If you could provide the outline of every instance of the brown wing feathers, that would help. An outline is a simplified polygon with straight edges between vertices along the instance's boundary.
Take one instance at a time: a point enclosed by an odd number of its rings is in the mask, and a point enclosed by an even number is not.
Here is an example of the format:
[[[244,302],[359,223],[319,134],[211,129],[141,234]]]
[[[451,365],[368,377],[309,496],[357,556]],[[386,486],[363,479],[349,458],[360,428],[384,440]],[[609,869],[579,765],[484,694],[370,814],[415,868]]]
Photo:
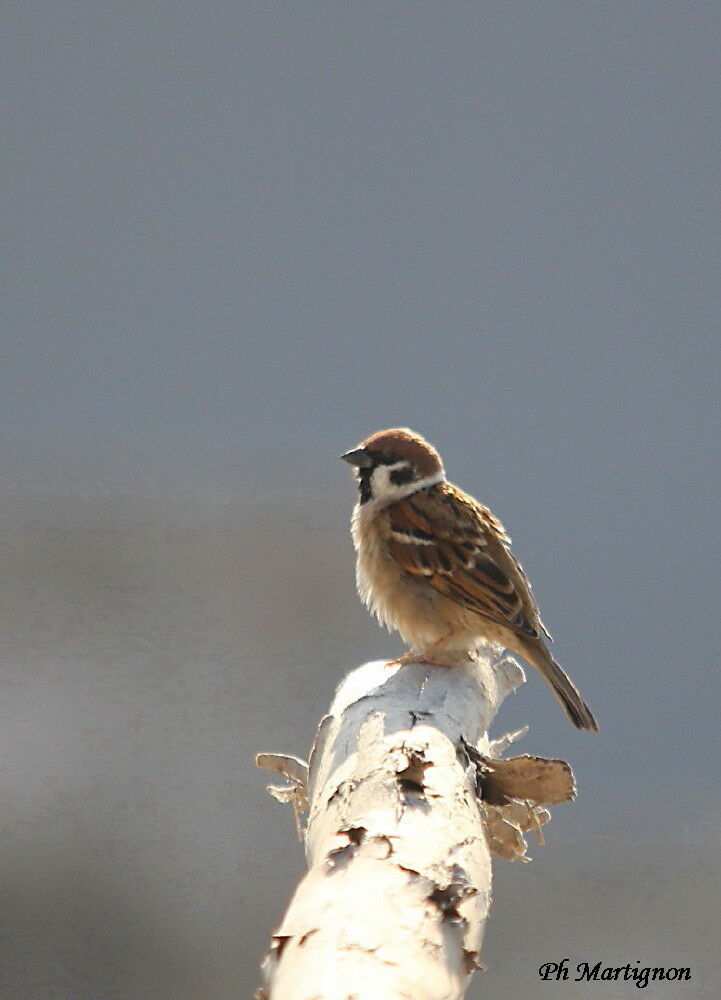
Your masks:
[[[489,619],[531,637],[537,637],[533,600],[519,564],[505,547],[506,536],[502,525],[484,508],[464,510],[464,501],[459,497],[441,489],[416,494],[389,507],[389,535],[387,543],[390,554],[406,572],[424,577],[439,593]],[[423,509],[433,504],[427,515]],[[429,522],[432,516],[433,532]]]

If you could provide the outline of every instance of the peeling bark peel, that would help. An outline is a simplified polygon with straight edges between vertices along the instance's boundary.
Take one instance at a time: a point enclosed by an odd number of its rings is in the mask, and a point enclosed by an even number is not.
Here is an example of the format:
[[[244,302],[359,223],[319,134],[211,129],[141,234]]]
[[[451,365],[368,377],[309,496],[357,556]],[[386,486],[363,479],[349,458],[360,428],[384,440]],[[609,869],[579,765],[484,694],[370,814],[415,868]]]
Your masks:
[[[494,771],[495,746],[485,735],[503,698],[524,680],[523,671],[510,658],[499,659],[494,647],[482,647],[474,660],[450,668],[418,664],[389,666],[385,661],[368,663],[350,673],[339,688],[327,716],[320,723],[304,787],[304,763],[289,755],[259,755],[258,763],[286,775],[290,785],[270,790],[276,797],[292,802],[302,825],[308,871],[295,892],[264,963],[265,989],[259,994],[274,1000],[450,1000],[462,997],[473,969],[478,968],[482,937],[491,899],[491,850],[507,858],[525,855],[524,830],[538,828],[549,816],[536,802],[517,802],[512,796],[515,781],[526,791],[549,786],[546,763],[563,787],[574,788],[561,762],[538,762],[538,758],[515,758],[522,763]],[[479,800],[479,781],[491,782],[497,800],[487,806]]]

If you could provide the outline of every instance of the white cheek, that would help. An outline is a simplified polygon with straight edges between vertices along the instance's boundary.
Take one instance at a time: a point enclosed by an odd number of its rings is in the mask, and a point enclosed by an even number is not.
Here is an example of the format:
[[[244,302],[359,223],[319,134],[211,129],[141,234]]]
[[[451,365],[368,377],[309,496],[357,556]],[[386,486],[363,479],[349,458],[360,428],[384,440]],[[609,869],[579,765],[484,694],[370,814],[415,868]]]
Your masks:
[[[373,472],[371,478],[371,484],[372,496],[374,500],[385,501],[396,500],[408,494],[409,490],[409,484],[397,485],[390,480],[390,473],[394,470],[400,467],[400,463],[392,466],[386,465],[379,465]]]
[[[390,478],[390,474],[395,470],[407,468],[407,462],[399,462],[392,465],[379,465],[373,472],[371,478],[371,504],[366,507],[376,504],[388,504],[404,498],[422,489],[428,488],[441,482],[445,479],[445,472],[442,467],[437,473],[408,483],[394,484]]]

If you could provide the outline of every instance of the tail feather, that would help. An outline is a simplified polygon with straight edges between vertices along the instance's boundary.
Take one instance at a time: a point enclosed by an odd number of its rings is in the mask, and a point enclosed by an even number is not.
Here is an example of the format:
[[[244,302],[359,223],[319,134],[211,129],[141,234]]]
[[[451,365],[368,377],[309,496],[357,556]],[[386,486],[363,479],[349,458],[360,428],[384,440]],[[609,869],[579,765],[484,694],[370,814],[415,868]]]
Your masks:
[[[533,644],[524,642],[523,647],[519,651],[542,675],[548,682],[558,700],[573,724],[580,730],[599,732],[598,725],[592,712],[571,680],[560,665],[556,662],[543,642],[539,640]]]

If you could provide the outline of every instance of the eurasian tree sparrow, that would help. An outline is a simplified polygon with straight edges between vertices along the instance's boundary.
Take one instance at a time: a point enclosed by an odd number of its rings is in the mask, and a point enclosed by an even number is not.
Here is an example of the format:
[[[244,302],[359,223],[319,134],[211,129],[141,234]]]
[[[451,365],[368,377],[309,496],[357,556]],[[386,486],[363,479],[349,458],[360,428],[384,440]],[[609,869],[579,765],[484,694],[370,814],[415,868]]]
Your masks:
[[[598,732],[596,720],[570,679],[549,652],[543,637],[552,638],[544,627],[527,577],[509,547],[510,541],[500,521],[488,509],[446,479],[442,461],[434,447],[409,428],[391,428],[373,434],[341,457],[355,467],[360,496],[353,513],[351,529],[357,556],[356,581],[361,600],[386,628],[397,630],[413,651],[400,658],[402,662],[453,663],[483,638],[504,645],[534,666],[547,680],[575,727]]]

